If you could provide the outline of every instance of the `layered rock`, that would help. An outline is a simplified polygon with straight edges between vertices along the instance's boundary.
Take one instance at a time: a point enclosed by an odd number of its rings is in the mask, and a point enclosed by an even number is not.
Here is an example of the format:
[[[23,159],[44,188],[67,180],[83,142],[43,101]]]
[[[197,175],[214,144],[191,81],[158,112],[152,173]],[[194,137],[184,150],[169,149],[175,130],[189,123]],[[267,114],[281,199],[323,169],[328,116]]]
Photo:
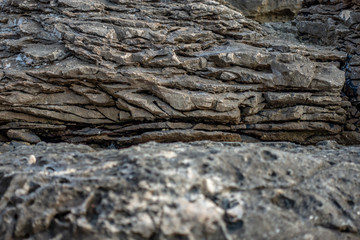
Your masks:
[[[298,13],[302,7],[303,0],[270,0],[272,1],[266,0],[223,0],[229,3],[233,6],[241,10],[242,13],[246,16],[260,22],[284,21],[288,21],[293,19]]]
[[[356,129],[358,131],[360,124],[359,119],[360,115],[359,111],[360,107],[359,103],[360,99],[360,40],[360,3],[356,0],[317,1],[309,1],[305,1],[304,8],[300,13],[296,20],[298,30],[302,39],[320,44],[331,45],[335,46],[340,50],[348,53],[347,60],[342,67],[346,73],[346,83],[344,88],[344,92],[348,97],[352,103],[352,107],[349,111],[350,115],[348,121],[347,130],[351,131]],[[349,133],[349,138],[352,138],[353,133]]]
[[[303,40],[308,40],[319,44],[332,45],[338,46],[338,49],[353,55],[360,55],[360,44],[358,40],[360,33],[359,34],[360,26],[360,2],[353,0],[319,1],[308,1],[310,0],[304,2],[304,7],[301,11],[296,20],[298,30]],[[355,65],[359,61],[356,56],[353,61]],[[359,79],[360,77],[354,75],[352,79]]]
[[[2,140],[16,139],[35,143],[41,140],[127,145],[153,140],[162,141],[189,141],[205,139],[224,141],[286,140],[304,143],[313,143],[325,139],[345,140],[343,133],[349,103],[340,97],[340,93],[345,81],[345,73],[340,68],[346,60],[346,54],[330,48],[306,46],[277,39],[265,32],[260,25],[246,18],[240,13],[216,2],[208,0],[190,1],[158,1],[94,0],[83,3],[76,0],[42,1],[13,1],[1,2],[0,25],[1,29],[0,114]]]
[[[148,143],[121,150],[96,150],[84,145],[58,144],[48,144],[26,145],[14,142],[0,145],[0,238],[5,240],[16,239],[35,239],[39,240],[60,239],[206,239],[218,240],[243,239],[297,239],[360,240],[360,162],[358,146],[342,147],[332,142],[323,142],[317,146],[306,147],[288,143],[221,143],[207,142],[162,144]]]

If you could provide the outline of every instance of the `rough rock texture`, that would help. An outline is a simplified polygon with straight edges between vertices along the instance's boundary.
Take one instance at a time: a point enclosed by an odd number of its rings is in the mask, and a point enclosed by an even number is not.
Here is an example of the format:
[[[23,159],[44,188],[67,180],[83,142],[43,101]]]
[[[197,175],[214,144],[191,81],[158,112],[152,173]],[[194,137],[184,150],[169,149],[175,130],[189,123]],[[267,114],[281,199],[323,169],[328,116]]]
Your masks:
[[[350,113],[346,128],[349,130],[359,129],[360,125],[359,119],[360,115],[360,55],[360,2],[357,0],[343,0],[321,1],[306,0],[303,8],[296,20],[297,24],[297,28],[301,39],[313,42],[320,44],[336,46],[338,50],[344,51],[348,54],[347,59],[342,68],[346,73],[346,83],[343,90],[353,105],[349,112]],[[353,137],[353,133],[349,133],[349,139]]]
[[[345,73],[340,68],[346,60],[346,54],[330,48],[320,47],[311,47],[278,39],[264,31],[260,25],[246,18],[242,14],[215,1],[206,0],[192,1],[157,1],[95,0],[83,2],[77,0],[41,1],[8,0],[0,2],[0,65],[0,132],[2,141],[13,139],[31,142],[48,141],[59,141],[124,145],[145,142],[150,140],[165,141],[188,141],[205,139],[223,141],[286,140],[304,143],[314,143],[324,139],[334,139],[348,143],[360,142],[356,134],[350,140],[343,131],[350,103],[340,97],[340,93],[345,81]]]
[[[223,0],[229,3],[233,6],[241,10],[242,13],[246,16],[260,22],[279,21],[288,21],[293,19],[301,9],[302,7],[303,0],[242,0]]]
[[[25,239],[190,239],[275,239],[360,239],[360,146],[343,147],[332,141],[318,142],[324,139],[332,139],[346,143],[359,143],[356,82],[358,66],[358,4],[354,1],[304,1],[305,7],[297,19],[297,30],[289,23],[260,25],[216,1],[118,0],[0,0],[0,141],[18,140],[34,144],[30,145],[15,141],[0,144],[0,240]],[[301,146],[291,143],[233,143],[203,142],[162,144],[152,142],[120,150],[115,147],[151,141],[192,141],[200,139],[227,141],[287,140],[302,143],[319,143],[315,146]],[[91,146],[109,146],[105,149],[65,143],[50,144],[42,141],[97,143]],[[270,16],[279,13],[289,14],[278,1],[268,1],[267,6],[278,3],[278,10],[269,8]],[[302,42],[294,37],[298,30],[302,34],[301,39],[319,44],[326,37],[325,47]],[[260,6],[266,1],[242,1]],[[258,6],[256,11],[269,11]]]
[[[289,143],[222,143],[206,142],[161,144],[152,142],[121,150],[96,150],[84,145],[56,144],[39,143],[31,146],[14,142],[0,145],[0,239],[134,239],[273,239],[335,239],[360,239],[360,147],[342,147],[333,142],[322,142],[316,146],[305,147]]]

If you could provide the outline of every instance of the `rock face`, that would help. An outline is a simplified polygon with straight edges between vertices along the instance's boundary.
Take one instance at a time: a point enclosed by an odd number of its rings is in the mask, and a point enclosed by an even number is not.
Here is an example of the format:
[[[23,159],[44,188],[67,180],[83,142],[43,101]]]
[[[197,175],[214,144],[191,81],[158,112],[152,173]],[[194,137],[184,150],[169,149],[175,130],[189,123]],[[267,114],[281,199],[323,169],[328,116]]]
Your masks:
[[[0,26],[0,62],[2,69],[0,73],[0,131],[3,142],[12,139],[34,142],[45,141],[59,141],[126,145],[154,140],[161,141],[189,141],[205,139],[221,141],[260,140],[286,140],[304,143],[314,143],[324,139],[334,139],[349,143],[359,142],[356,133],[350,141],[343,132],[350,103],[340,97],[340,93],[345,81],[345,73],[340,68],[346,61],[346,53],[329,48],[307,46],[278,39],[264,31],[260,25],[246,18],[240,13],[214,1],[157,1],[93,0],[85,3],[75,0],[43,1],[11,1],[1,1]]]
[[[342,147],[333,142],[323,142],[317,146],[306,147],[288,143],[222,143],[206,142],[161,144],[153,142],[121,150],[96,150],[84,145],[56,144],[39,143],[31,146],[14,142],[0,145],[0,235],[2,239],[174,239],[324,239],[332,240],[343,239],[360,239],[360,147]]]
[[[344,87],[344,92],[352,103],[352,107],[349,111],[350,115],[348,120],[347,129],[358,129],[360,125],[359,119],[360,115],[359,109],[360,109],[360,42],[360,2],[356,0],[315,1],[306,1],[302,10],[296,20],[298,29],[301,39],[321,44],[336,46],[340,50],[348,53],[347,59],[342,68],[346,71],[346,83]],[[353,133],[349,133],[351,139]]]
[[[302,7],[303,0],[270,0],[272,1],[266,0],[225,0],[233,6],[241,10],[244,15],[248,17],[256,20],[260,22],[279,21],[288,21],[293,19],[298,13]]]
[[[345,147],[327,139],[353,144],[359,142],[356,82],[359,66],[358,37],[358,3],[354,1],[304,0],[304,8],[296,20],[297,29],[290,24],[274,24],[260,25],[216,1],[204,0],[141,0],[0,0],[0,141],[18,140],[0,144],[0,240],[25,239],[190,239],[299,239],[360,239],[360,146]],[[274,15],[289,12],[284,1],[267,1],[268,10],[261,8],[266,1],[242,1],[258,11],[267,11]],[[320,142],[315,146],[300,146],[293,143],[239,143],[239,141],[285,140],[308,144]],[[199,142],[162,144],[148,141],[194,141],[203,139],[228,142],[224,143],[207,141]],[[302,40],[319,44],[326,38],[325,46],[305,44],[294,37],[298,30]],[[51,144],[43,141],[85,143],[94,145]],[[132,144],[140,144],[123,150],[114,149]],[[277,5],[277,10],[272,10],[271,4]]]

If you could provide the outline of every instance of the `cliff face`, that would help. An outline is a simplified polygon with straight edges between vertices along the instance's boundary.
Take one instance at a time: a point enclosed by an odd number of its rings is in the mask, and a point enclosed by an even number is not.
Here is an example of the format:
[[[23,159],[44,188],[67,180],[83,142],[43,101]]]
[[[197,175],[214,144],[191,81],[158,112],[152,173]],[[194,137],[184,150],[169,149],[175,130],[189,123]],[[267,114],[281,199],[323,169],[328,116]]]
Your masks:
[[[186,141],[207,139],[221,141],[285,140],[303,143],[313,143],[325,139],[334,139],[352,144],[359,140],[356,132],[350,142],[344,135],[349,130],[345,128],[350,103],[340,95],[346,78],[342,67],[347,59],[346,53],[326,47],[306,45],[278,38],[263,29],[261,25],[244,17],[241,13],[214,1],[156,1],[94,0],[83,3],[76,0],[42,1],[12,1],[1,1],[0,25],[1,29],[0,114],[2,140],[15,139],[36,142],[42,140],[126,145],[154,140],[161,141]]]

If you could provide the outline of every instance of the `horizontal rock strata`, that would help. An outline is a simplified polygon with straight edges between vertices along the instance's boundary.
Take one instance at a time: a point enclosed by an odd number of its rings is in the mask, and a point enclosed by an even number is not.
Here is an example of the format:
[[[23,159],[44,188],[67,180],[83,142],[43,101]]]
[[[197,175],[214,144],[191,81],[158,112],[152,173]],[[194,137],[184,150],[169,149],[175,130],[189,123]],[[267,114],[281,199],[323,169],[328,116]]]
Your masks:
[[[306,147],[288,143],[223,143],[206,142],[162,144],[148,143],[121,150],[97,150],[85,145],[39,143],[31,146],[14,142],[0,145],[0,238],[5,240],[20,239],[35,239],[39,240],[58,239],[191,239],[229,240],[242,239],[246,240],[259,239],[319,239],[336,240],[341,239],[360,240],[360,150],[359,146],[341,147],[333,142],[323,142],[317,146]]]
[[[288,21],[294,19],[302,7],[303,0],[274,0],[268,1],[270,0],[222,0],[225,2],[229,3],[233,6],[241,10],[241,11],[245,16],[253,19],[260,22],[269,22]]]
[[[348,110],[349,115],[346,128],[349,132],[349,139],[355,136],[353,130],[359,131],[360,124],[359,120],[360,114],[360,41],[360,2],[356,0],[315,1],[306,0],[304,6],[296,20],[297,24],[297,28],[301,39],[321,44],[336,46],[338,50],[347,52],[348,56],[346,61],[342,67],[346,73],[346,83],[344,87],[344,92],[352,103],[352,108]]]
[[[314,143],[324,139],[336,139],[350,144],[360,140],[354,136],[349,140],[343,133],[350,103],[342,98],[340,93],[345,81],[345,72],[340,69],[347,59],[346,53],[329,48],[316,48],[284,41],[268,35],[257,23],[245,18],[242,14],[215,1],[159,1],[93,0],[85,3],[75,0],[43,1],[10,1],[1,1],[0,26],[0,65],[0,132],[2,141],[13,139],[36,143],[40,140],[125,145],[155,140],[160,141],[189,141],[205,139],[224,141],[286,140],[304,143]]]

